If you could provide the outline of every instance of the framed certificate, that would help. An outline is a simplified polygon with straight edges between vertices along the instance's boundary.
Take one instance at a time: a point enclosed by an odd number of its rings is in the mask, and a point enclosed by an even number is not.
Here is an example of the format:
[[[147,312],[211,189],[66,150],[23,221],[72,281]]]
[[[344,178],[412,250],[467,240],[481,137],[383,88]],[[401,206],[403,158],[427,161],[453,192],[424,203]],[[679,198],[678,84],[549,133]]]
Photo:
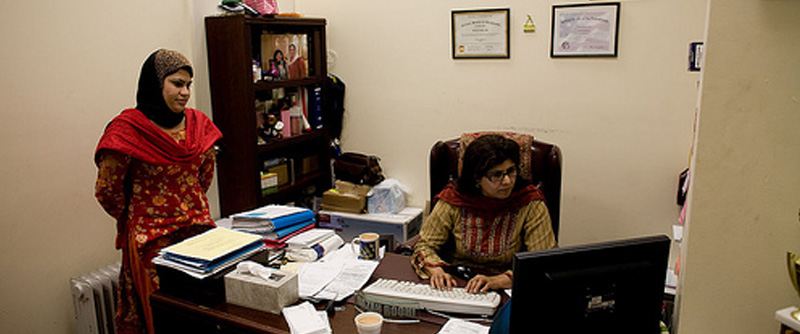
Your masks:
[[[552,5],[552,22],[551,57],[617,57],[617,44],[620,4],[621,3],[590,3],[567,5]]]
[[[510,58],[509,37],[509,16],[510,8],[500,9],[462,10],[453,10],[451,19],[452,27],[452,59]]]

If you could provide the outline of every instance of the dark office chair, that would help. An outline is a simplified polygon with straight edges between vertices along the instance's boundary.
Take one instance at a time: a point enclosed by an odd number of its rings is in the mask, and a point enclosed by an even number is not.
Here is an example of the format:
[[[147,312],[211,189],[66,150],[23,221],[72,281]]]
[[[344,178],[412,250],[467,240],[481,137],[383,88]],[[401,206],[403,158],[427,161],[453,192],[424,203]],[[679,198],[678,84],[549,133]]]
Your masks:
[[[562,155],[558,146],[533,139],[530,148],[530,167],[531,175],[526,177],[541,190],[545,197],[546,203],[551,219],[553,231],[557,242],[559,233],[561,189]],[[458,171],[460,144],[460,138],[443,141],[439,141],[433,145],[430,154],[430,197],[431,209],[435,204],[435,197],[446,185],[457,177]]]
[[[551,219],[552,227],[556,241],[558,241],[560,221],[561,181],[562,159],[561,152],[558,146],[533,139],[530,146],[530,175],[525,176],[543,192]],[[436,142],[431,149],[430,156],[430,207],[434,206],[436,201],[435,197],[448,183],[457,178],[459,171],[461,137],[449,140]],[[396,253],[411,255],[420,235],[417,235],[394,249]]]

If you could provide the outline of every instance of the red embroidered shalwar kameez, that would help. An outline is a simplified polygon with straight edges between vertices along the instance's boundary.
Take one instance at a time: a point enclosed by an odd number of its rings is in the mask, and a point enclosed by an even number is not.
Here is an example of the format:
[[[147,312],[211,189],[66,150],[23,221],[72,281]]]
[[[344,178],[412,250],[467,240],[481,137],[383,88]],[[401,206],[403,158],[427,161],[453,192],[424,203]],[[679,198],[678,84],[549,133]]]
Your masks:
[[[123,264],[120,279],[121,287],[119,295],[117,322],[118,330],[124,332],[139,332],[143,327],[152,333],[152,322],[148,296],[159,287],[159,282],[151,260],[161,248],[213,227],[205,194],[212,182],[215,160],[213,144],[220,136],[219,131],[207,117],[198,111],[186,108],[186,129],[171,135],[157,127],[139,111],[134,109],[127,109],[110,123],[99,143],[95,156],[98,172],[95,192],[97,200],[106,211],[117,220],[116,249],[122,249]]]

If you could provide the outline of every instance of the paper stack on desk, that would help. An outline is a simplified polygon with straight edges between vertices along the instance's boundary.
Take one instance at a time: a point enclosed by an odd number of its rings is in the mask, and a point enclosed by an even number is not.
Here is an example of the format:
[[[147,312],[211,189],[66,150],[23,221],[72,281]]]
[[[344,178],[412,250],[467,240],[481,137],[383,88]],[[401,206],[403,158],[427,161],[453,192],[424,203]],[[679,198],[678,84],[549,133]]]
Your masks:
[[[343,245],[344,240],[331,229],[315,228],[296,235],[284,241],[288,246],[286,252],[286,257],[291,261],[306,262],[315,261],[336,250]]]
[[[157,257],[153,258],[153,263],[177,269],[196,278],[205,278],[217,273],[260,251],[266,249],[259,235],[233,230],[222,227],[217,227],[201,234],[189,238],[181,242],[162,249]]]
[[[332,333],[328,317],[325,311],[318,311],[308,302],[304,302],[304,303],[294,306],[283,308],[283,313],[292,334],[323,334]]]
[[[268,205],[253,210],[232,215],[231,227],[236,230],[258,234],[263,236],[266,240],[270,240],[276,242],[286,237],[301,231],[312,228],[316,222],[314,212],[309,209],[305,208],[281,205]]]

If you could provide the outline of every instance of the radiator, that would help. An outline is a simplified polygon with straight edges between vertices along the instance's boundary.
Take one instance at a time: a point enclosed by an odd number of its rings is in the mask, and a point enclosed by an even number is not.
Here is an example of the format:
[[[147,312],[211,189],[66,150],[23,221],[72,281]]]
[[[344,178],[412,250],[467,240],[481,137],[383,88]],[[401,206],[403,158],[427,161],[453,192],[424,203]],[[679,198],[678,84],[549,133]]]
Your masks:
[[[116,295],[119,288],[119,272],[121,264],[117,262],[82,275],[79,277],[70,279],[71,290],[74,304],[76,333],[81,334],[115,334],[114,322],[116,311]]]

